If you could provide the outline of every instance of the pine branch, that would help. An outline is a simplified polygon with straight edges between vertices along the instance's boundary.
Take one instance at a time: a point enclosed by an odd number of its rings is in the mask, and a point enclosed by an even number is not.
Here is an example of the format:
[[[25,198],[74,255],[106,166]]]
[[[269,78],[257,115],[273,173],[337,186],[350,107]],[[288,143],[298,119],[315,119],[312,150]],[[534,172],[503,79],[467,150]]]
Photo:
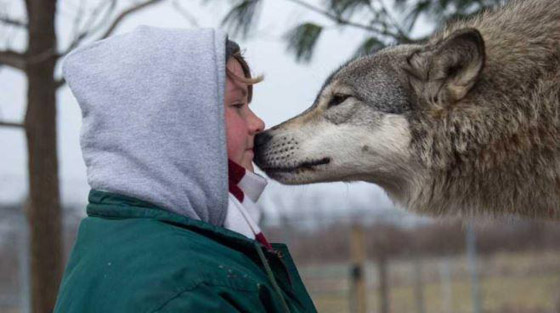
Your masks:
[[[329,10],[333,12],[339,16],[346,16],[348,17],[354,14],[358,10],[368,8],[366,9],[371,9],[371,0],[324,0],[325,5],[329,8]]]
[[[287,50],[294,52],[296,57],[296,61],[309,62],[311,59],[318,40],[322,32],[323,28],[322,26],[312,23],[304,23],[299,25],[287,33],[285,36],[288,42]]]
[[[301,0],[284,0],[298,5],[303,7],[309,10],[324,16],[332,20],[337,22],[338,24],[351,26],[365,30],[371,32],[375,32],[376,34],[380,30],[371,26],[354,22],[343,18],[326,10],[320,8],[310,4]]]
[[[375,35],[392,38],[398,41],[403,41],[410,42],[411,40],[405,35],[398,32],[399,27],[394,25],[388,25],[384,22],[380,21],[373,21],[368,25],[355,22],[318,7],[301,0],[284,0],[301,6],[309,10],[324,16],[334,21],[338,24],[342,26],[349,26],[364,30],[371,33]],[[397,33],[388,29],[392,27],[392,28],[397,29]],[[378,27],[375,26],[376,23]]]
[[[224,26],[229,26],[232,30],[232,34],[239,34],[244,37],[248,36],[249,32],[257,18],[258,13],[263,0],[243,0],[233,7],[223,19],[221,24]]]
[[[409,43],[413,41],[405,34],[398,22],[396,20],[389,12],[389,11],[385,5],[383,0],[377,0],[381,8],[381,13],[385,15],[386,17],[390,22],[392,27],[395,28],[399,36],[399,38],[395,38],[400,42],[405,43]]]
[[[358,57],[370,54],[371,53],[375,52],[385,47],[386,45],[377,38],[375,37],[371,37],[362,42],[362,44],[356,50],[354,54],[354,57]]]

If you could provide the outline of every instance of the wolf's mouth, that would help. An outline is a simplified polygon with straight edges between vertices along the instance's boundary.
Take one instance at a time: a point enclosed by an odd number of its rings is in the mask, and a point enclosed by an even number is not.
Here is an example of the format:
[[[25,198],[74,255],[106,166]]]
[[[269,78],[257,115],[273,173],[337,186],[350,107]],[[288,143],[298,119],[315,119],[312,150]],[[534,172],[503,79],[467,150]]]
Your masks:
[[[303,162],[295,166],[291,167],[268,167],[262,168],[265,172],[270,173],[293,172],[304,169],[308,170],[312,170],[315,167],[320,165],[324,165],[330,163],[330,158],[326,157],[319,160],[316,160]]]

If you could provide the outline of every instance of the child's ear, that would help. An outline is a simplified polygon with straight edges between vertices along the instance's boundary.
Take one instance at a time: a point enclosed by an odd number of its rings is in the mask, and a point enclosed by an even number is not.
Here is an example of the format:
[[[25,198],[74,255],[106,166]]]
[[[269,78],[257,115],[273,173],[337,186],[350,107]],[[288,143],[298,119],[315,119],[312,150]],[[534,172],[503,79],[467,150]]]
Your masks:
[[[413,53],[408,59],[408,65],[405,69],[409,75],[411,85],[418,96],[431,103],[443,106],[454,103],[465,97],[477,81],[485,63],[485,48],[484,41],[479,31],[475,29],[463,29],[451,34],[440,42]]]

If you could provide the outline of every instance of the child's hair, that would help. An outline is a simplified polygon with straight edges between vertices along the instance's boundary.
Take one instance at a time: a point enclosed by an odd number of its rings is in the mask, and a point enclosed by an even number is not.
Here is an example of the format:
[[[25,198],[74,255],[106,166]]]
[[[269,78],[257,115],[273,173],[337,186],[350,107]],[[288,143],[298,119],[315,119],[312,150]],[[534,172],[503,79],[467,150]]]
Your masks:
[[[226,64],[232,58],[239,62],[242,68],[245,77],[241,77],[237,75],[230,70],[226,66],[226,73],[228,77],[234,80],[247,84],[248,88],[248,102],[251,102],[252,98],[252,85],[261,82],[264,76],[260,75],[254,78],[251,75],[250,68],[248,64],[242,55],[239,45],[235,42],[227,39],[226,44]]]

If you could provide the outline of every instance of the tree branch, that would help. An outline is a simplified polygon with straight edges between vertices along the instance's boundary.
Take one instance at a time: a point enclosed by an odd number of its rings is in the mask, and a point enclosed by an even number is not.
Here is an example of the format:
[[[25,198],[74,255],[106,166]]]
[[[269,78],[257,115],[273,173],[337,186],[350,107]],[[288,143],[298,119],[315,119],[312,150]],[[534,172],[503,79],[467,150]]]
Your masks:
[[[52,57],[55,57],[57,60],[60,56],[57,53],[55,48],[54,47],[37,54],[28,56],[26,60],[28,64],[35,64],[43,62],[47,60]]]
[[[60,78],[60,79],[55,80],[55,88],[58,89],[65,85],[66,83],[65,79],[64,78]]]
[[[84,1],[82,0],[79,3],[76,14],[74,17],[73,23],[72,34],[72,38],[73,38],[70,45],[71,46],[76,42],[79,35],[80,23],[83,18],[84,12]],[[94,9],[94,11],[92,14],[96,13]]]
[[[186,9],[182,7],[180,3],[176,0],[173,0],[172,3],[178,13],[184,17],[191,26],[195,27],[199,27],[199,26],[195,17],[189,13]]]
[[[335,21],[340,24],[351,26],[365,30],[370,32],[374,32],[379,33],[379,30],[371,26],[357,23],[344,19],[341,17],[315,6],[301,0],[285,0],[294,3],[314,12],[329,18],[330,19]]]
[[[23,129],[24,127],[25,126],[21,123],[12,122],[0,121],[0,127],[4,127],[19,128]]]
[[[407,39],[407,37],[403,38],[403,36],[399,33],[395,33],[386,29],[387,27],[386,23],[378,23],[380,27],[384,27],[385,29],[376,28],[372,25],[362,24],[351,21],[340,16],[327,11],[301,0],[285,0],[293,3],[303,7],[309,10],[324,16],[342,25],[350,26],[370,32],[376,34],[393,38],[398,40]],[[394,27],[398,29],[400,28]]]
[[[74,23],[74,34],[71,43],[68,47],[64,52],[60,53],[60,55],[65,55],[79,45],[80,43],[93,35],[107,23],[116,6],[116,0],[110,0],[110,1],[102,3],[98,6],[90,13],[88,18],[85,24],[86,26],[85,30],[81,31],[78,30],[80,22],[82,19],[83,11],[79,12],[76,16]],[[99,23],[95,26],[89,26],[94,24],[95,21],[101,13],[106,3],[110,4],[109,5],[104,16]]]
[[[412,41],[409,36],[405,34],[401,27],[394,17],[390,14],[388,9],[383,1],[384,0],[377,0],[381,8],[382,13],[387,17],[394,28],[396,29],[399,36],[398,40],[404,43],[411,43]]]
[[[89,38],[105,25],[112,11],[116,6],[116,1],[112,0],[108,2],[110,4],[108,8],[107,12],[101,22],[97,26],[93,26],[76,35],[68,48],[58,54],[59,58],[65,55],[75,48],[80,45],[80,43]],[[100,40],[106,38],[112,34],[123,20],[130,15],[149,6],[156,4],[165,0],[147,0],[147,1],[133,5],[119,14],[104,33],[94,40]],[[92,15],[98,15],[104,5],[101,5],[95,9]],[[86,24],[93,24],[93,20],[91,17]]]
[[[107,30],[99,39],[103,39],[109,37],[116,29],[123,20],[130,15],[136,12],[149,6],[154,5],[158,3],[164,1],[162,0],[149,0],[142,3],[140,3],[129,8],[121,13],[113,22]]]
[[[7,17],[1,16],[0,17],[0,23],[12,26],[14,26],[22,28],[27,28],[28,26],[29,25],[25,22]]]
[[[25,69],[26,65],[26,58],[24,54],[17,52],[9,50],[5,50],[7,51],[0,51],[0,65],[6,65],[16,69],[23,70]]]

